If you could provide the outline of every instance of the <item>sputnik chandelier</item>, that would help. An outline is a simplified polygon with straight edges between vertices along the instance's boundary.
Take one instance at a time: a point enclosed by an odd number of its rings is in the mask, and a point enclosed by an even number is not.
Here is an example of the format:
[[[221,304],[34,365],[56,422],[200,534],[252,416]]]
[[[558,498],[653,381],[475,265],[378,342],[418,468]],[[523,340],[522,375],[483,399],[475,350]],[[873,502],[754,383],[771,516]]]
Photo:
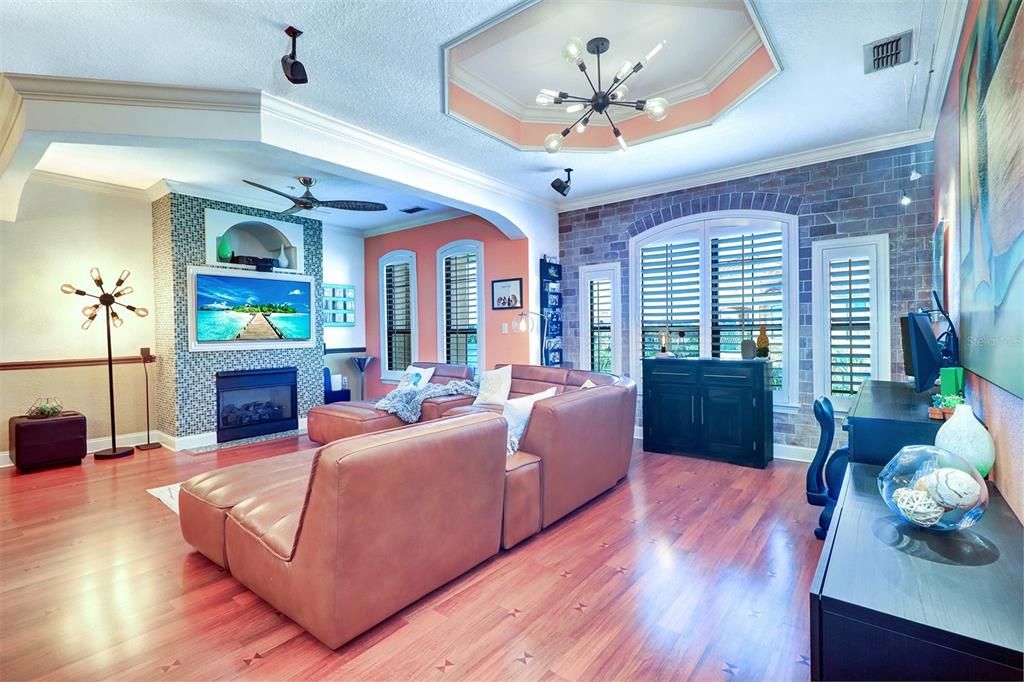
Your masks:
[[[583,56],[584,45],[578,37],[570,37],[562,49],[562,56],[567,62],[576,66],[584,74],[593,94],[588,97],[575,96],[563,91],[542,89],[536,98],[537,104],[545,106],[567,104],[566,112],[572,114],[582,112],[578,119],[560,132],[551,133],[544,139],[544,148],[549,153],[556,153],[560,148],[563,141],[574,129],[577,134],[584,134],[593,116],[604,116],[608,121],[619,147],[625,152],[628,146],[621,132],[610,115],[611,107],[618,106],[645,112],[649,118],[655,121],[661,121],[667,116],[669,103],[665,98],[657,97],[646,100],[628,100],[628,90],[626,83],[632,76],[642,70],[648,63],[665,45],[664,39],[634,65],[625,61],[606,89],[603,84],[601,69],[601,55],[608,51],[610,42],[607,38],[595,37],[587,42],[586,51],[596,56],[597,85],[589,75]]]

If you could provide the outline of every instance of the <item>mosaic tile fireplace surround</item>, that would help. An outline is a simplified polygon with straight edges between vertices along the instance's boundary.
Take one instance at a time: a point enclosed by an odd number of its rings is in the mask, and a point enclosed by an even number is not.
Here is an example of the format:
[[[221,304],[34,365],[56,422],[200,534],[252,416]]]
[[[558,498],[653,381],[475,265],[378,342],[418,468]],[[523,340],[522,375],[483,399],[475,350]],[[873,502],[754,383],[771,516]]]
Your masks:
[[[294,216],[288,216],[243,206],[170,192],[152,204],[156,342],[155,351],[159,358],[154,387],[155,425],[159,431],[184,443],[208,444],[215,441],[219,418],[216,385],[216,373],[293,366],[296,370],[297,416],[300,422],[310,408],[322,402],[323,335],[322,314],[322,230],[320,221]],[[206,265],[204,215],[206,207],[254,217],[297,223],[303,226],[304,273],[313,277],[315,292],[314,344],[312,348],[199,351],[188,351],[188,301],[187,268],[191,265]]]

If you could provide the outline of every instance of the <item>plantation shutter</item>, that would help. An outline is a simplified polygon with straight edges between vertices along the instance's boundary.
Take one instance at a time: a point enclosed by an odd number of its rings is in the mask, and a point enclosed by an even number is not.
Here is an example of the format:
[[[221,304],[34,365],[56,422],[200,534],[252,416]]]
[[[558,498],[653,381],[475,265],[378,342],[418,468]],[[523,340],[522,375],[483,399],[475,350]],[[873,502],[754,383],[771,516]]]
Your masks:
[[[772,385],[775,390],[782,388],[784,335],[783,322],[783,241],[781,230],[776,230],[711,239],[710,303],[711,325],[711,357],[740,359],[741,341],[745,339],[756,339],[761,325],[766,327],[772,363]]]
[[[444,294],[446,362],[474,366],[478,365],[478,272],[477,255],[473,253],[463,253],[445,257],[443,261],[444,273]]]
[[[385,309],[386,317],[385,324],[386,338],[387,370],[403,372],[412,362],[411,295],[411,269],[409,263],[398,263],[385,266]]]
[[[679,357],[699,357],[700,302],[700,242],[694,239],[661,245],[646,247],[641,250],[641,315],[642,357],[652,357],[661,349],[663,336],[667,330],[669,336],[668,349]],[[685,336],[680,339],[679,332],[684,332]]]
[[[590,367],[591,371],[610,373],[612,368],[612,284],[610,279],[592,279],[589,284],[589,305]]]
[[[855,394],[862,382],[870,378],[872,374],[871,349],[872,343],[871,266],[868,258],[847,258],[829,261],[828,274],[829,370],[831,393],[838,395]]]

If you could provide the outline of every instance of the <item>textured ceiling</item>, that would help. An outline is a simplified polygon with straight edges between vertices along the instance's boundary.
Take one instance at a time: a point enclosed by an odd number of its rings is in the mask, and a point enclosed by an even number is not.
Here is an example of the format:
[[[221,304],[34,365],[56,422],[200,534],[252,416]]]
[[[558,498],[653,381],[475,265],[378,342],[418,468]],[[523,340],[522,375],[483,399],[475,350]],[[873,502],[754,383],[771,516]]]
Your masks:
[[[386,0],[331,2],[260,1],[228,2],[109,0],[101,2],[3,0],[0,4],[0,71],[217,87],[261,89],[549,198],[548,182],[564,165],[575,167],[573,196],[599,193],[920,127],[927,72],[939,20],[946,4],[940,0],[786,1],[757,0],[753,2],[784,71],[714,125],[633,148],[626,152],[548,154],[518,151],[442,114],[441,45],[515,5],[511,0]],[[919,30],[920,63],[869,76],[862,74],[862,44],[913,27]],[[288,47],[282,28],[289,23],[307,32],[299,41],[299,56],[310,74],[311,84],[293,87],[282,76],[279,60]],[[673,45],[673,59],[685,59],[685,45]],[[904,93],[912,85],[915,69],[918,75],[907,108]],[[935,77],[945,78],[948,67],[939,62]],[[537,50],[559,51],[557,44],[536,46]],[[605,4],[594,2],[594,13],[602,12]],[[607,16],[607,25],[614,28],[616,16]]]
[[[243,177],[294,196],[301,195],[304,189],[296,179],[299,174],[316,178],[312,193],[321,200],[338,199],[372,201],[386,204],[389,210],[376,212],[358,212],[321,208],[299,214],[339,226],[357,230],[373,230],[422,221],[432,221],[437,214],[449,217],[460,212],[420,197],[390,188],[325,173],[280,150],[265,146],[259,151],[247,151],[200,148],[176,148],[53,143],[37,166],[39,170],[145,190],[162,180],[171,181],[173,188],[187,193],[190,188],[200,188],[211,195],[238,203],[279,211],[292,207],[288,200],[241,182]],[[428,210],[409,215],[400,210],[417,206]]]

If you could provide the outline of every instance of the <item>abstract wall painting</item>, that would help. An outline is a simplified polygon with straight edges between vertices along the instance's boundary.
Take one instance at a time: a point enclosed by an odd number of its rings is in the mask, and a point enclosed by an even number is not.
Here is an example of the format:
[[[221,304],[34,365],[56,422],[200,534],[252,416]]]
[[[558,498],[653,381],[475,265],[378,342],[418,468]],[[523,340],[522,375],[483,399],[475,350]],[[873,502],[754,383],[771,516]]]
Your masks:
[[[964,367],[1018,396],[1024,397],[1024,120],[1024,21],[1017,21],[1022,0],[982,0],[977,23],[967,49],[960,74],[960,218],[958,222],[960,249],[960,313],[961,359]]]

